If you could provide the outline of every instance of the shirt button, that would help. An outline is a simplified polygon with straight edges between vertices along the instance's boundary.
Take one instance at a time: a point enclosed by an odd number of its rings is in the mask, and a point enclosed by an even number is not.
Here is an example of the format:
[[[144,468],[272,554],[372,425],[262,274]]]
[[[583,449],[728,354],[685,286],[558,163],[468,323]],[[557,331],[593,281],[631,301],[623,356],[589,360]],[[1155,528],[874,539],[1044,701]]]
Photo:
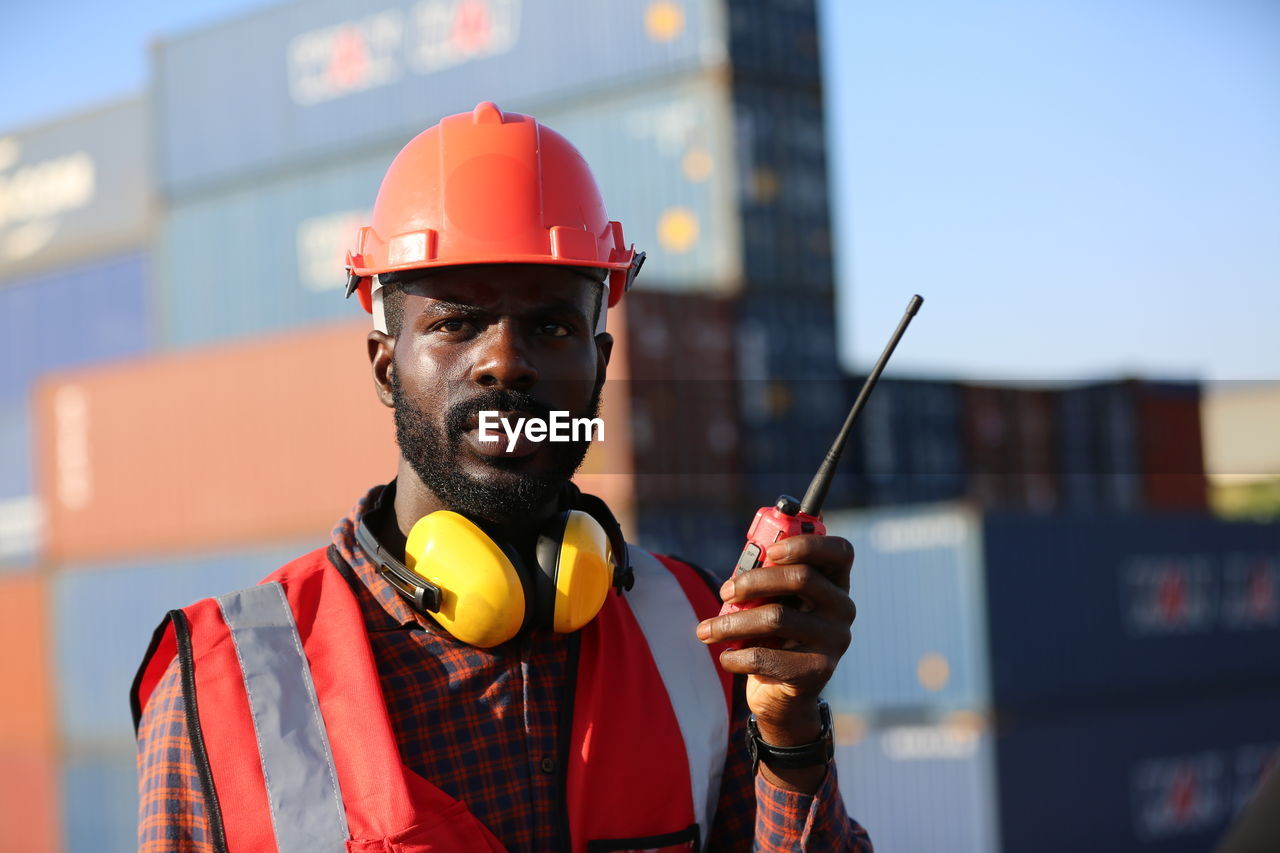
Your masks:
[[[541,760],[540,765],[541,769],[544,773],[551,774],[555,772],[557,764],[554,758],[546,757]]]

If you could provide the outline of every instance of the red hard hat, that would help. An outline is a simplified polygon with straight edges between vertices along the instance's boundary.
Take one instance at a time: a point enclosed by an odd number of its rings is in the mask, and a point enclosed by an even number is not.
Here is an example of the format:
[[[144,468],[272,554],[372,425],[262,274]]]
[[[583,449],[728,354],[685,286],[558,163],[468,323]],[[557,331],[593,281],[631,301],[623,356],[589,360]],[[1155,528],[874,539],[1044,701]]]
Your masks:
[[[348,296],[355,290],[367,312],[372,310],[373,275],[395,271],[469,264],[510,263],[550,264],[608,270],[608,307],[616,305],[638,271],[645,255],[625,246],[621,224],[608,218],[599,189],[584,158],[564,137],[527,115],[501,111],[491,102],[482,102],[471,112],[449,116],[412,139],[397,155],[385,175],[374,206],[371,224],[358,230],[355,248],[347,254]]]

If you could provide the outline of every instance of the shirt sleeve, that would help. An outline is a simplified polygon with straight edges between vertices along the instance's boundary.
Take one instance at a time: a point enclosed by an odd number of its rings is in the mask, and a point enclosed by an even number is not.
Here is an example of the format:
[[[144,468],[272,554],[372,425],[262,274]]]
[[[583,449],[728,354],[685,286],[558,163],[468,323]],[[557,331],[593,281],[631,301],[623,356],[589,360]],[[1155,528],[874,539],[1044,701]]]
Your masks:
[[[865,830],[848,816],[839,788],[834,764],[830,767],[818,791],[811,795],[799,794],[775,786],[761,775],[752,778],[749,755],[745,745],[748,710],[745,698],[745,680],[735,677],[734,713],[731,728],[729,753],[721,785],[721,793],[709,846],[711,851],[739,851],[751,849],[759,853],[782,853],[786,851],[820,851],[824,853],[872,853],[872,844]]]
[[[872,853],[873,848],[866,831],[848,816],[838,786],[836,770],[832,763],[817,792],[812,795],[799,794],[775,786],[762,775],[757,775],[755,787],[757,806],[754,849],[760,853],[780,853],[784,851],[849,851],[853,853]]]
[[[210,829],[205,815],[202,785],[189,738],[178,662],[176,658],[169,666],[153,692],[142,714],[138,731],[138,774],[139,792],[138,853],[213,853]]]

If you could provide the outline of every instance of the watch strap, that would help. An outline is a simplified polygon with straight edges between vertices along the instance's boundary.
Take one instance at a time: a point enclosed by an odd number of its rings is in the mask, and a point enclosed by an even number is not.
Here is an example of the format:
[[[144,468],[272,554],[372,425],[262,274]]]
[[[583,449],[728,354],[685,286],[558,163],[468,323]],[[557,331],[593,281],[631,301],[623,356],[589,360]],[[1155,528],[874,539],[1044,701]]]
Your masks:
[[[754,713],[749,716],[747,726],[747,745],[752,763],[752,775],[756,774],[761,761],[768,763],[772,769],[799,769],[828,764],[834,756],[833,729],[830,710],[825,700],[819,698],[818,703],[821,725],[821,729],[817,740],[810,743],[794,746],[778,746],[769,744],[761,738]]]

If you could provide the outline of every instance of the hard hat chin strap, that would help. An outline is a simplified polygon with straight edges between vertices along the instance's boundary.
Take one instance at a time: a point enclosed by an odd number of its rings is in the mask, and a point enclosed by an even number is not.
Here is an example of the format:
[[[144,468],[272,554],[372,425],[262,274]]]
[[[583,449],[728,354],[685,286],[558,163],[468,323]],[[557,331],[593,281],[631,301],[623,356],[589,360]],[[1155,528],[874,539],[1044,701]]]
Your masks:
[[[371,310],[374,329],[385,334],[388,333],[383,296],[383,288],[376,278],[371,283],[372,290],[371,295]]]
[[[598,335],[606,332],[606,324],[610,291],[607,277],[601,289],[600,302],[596,327],[594,334]]]

